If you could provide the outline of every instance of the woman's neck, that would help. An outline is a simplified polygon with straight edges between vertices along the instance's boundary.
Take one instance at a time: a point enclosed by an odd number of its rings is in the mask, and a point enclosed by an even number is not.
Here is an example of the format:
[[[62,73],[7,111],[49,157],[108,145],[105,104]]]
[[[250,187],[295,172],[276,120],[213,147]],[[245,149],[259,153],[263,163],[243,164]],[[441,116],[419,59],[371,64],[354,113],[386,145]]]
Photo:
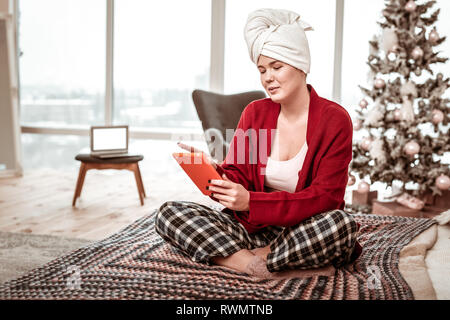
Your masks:
[[[291,100],[281,104],[281,109],[280,113],[284,119],[290,122],[304,121],[308,113],[310,101],[310,93],[306,85],[299,90],[297,94]]]

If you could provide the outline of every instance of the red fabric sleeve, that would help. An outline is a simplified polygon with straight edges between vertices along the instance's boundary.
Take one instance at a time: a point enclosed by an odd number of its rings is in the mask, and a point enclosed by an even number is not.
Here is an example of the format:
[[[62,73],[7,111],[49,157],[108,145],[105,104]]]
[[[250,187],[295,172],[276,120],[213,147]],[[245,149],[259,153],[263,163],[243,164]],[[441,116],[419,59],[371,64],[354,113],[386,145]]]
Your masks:
[[[256,225],[261,224],[283,226],[293,226],[314,215],[334,209],[343,209],[343,200],[348,179],[348,166],[352,158],[352,138],[353,130],[350,117],[345,112],[344,116],[334,113],[327,115],[327,124],[321,140],[326,150],[320,160],[316,174],[310,186],[296,193],[291,193],[283,191],[267,193],[250,191],[249,222]]]

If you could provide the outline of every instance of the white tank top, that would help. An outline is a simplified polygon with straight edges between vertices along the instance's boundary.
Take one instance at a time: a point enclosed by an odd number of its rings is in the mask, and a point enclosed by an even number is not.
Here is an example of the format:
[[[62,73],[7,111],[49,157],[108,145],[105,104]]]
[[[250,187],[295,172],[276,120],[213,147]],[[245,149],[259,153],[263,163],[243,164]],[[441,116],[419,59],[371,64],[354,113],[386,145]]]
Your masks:
[[[295,157],[285,161],[274,160],[269,157],[266,165],[265,184],[268,192],[277,191],[286,191],[291,193],[295,192],[296,187],[298,182],[298,173],[302,168],[307,151],[308,147],[306,141],[302,147]]]

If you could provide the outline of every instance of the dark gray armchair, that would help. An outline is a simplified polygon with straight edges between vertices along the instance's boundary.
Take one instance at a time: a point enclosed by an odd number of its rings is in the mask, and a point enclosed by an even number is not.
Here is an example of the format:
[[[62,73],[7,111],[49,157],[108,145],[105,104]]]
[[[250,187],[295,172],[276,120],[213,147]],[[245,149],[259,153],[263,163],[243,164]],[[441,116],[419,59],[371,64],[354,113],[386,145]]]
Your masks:
[[[200,90],[194,90],[192,94],[193,101],[204,131],[210,154],[214,159],[220,163],[225,159],[232,136],[226,134],[226,129],[236,129],[238,123],[242,112],[249,103],[255,100],[261,99],[267,97],[263,91],[253,91],[240,93],[236,94],[226,95]],[[220,150],[217,146],[222,146],[222,155],[215,150]]]

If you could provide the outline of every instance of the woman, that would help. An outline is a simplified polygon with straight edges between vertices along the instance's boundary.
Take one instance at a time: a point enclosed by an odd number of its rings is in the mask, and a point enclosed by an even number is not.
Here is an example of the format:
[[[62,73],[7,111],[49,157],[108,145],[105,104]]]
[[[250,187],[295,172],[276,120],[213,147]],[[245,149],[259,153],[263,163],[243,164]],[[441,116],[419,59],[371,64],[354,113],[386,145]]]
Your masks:
[[[261,83],[270,98],[254,101],[247,106],[242,114],[225,161],[215,167],[225,180],[211,180],[208,188],[212,191],[211,198],[225,206],[222,212],[193,202],[168,201],[161,206],[156,217],[155,230],[166,240],[196,261],[224,266],[259,277],[270,277],[271,273],[288,269],[303,269],[318,268],[331,264],[338,267],[351,262],[359,256],[361,249],[356,239],[359,226],[351,216],[342,210],[345,204],[343,199],[348,178],[348,166],[352,157],[352,125],[350,117],[344,108],[333,102],[319,97],[311,85],[305,83],[310,67],[310,56],[305,31],[313,29],[296,14],[285,10],[261,9],[250,14],[245,29],[245,36],[252,61],[256,64],[260,73]]]

